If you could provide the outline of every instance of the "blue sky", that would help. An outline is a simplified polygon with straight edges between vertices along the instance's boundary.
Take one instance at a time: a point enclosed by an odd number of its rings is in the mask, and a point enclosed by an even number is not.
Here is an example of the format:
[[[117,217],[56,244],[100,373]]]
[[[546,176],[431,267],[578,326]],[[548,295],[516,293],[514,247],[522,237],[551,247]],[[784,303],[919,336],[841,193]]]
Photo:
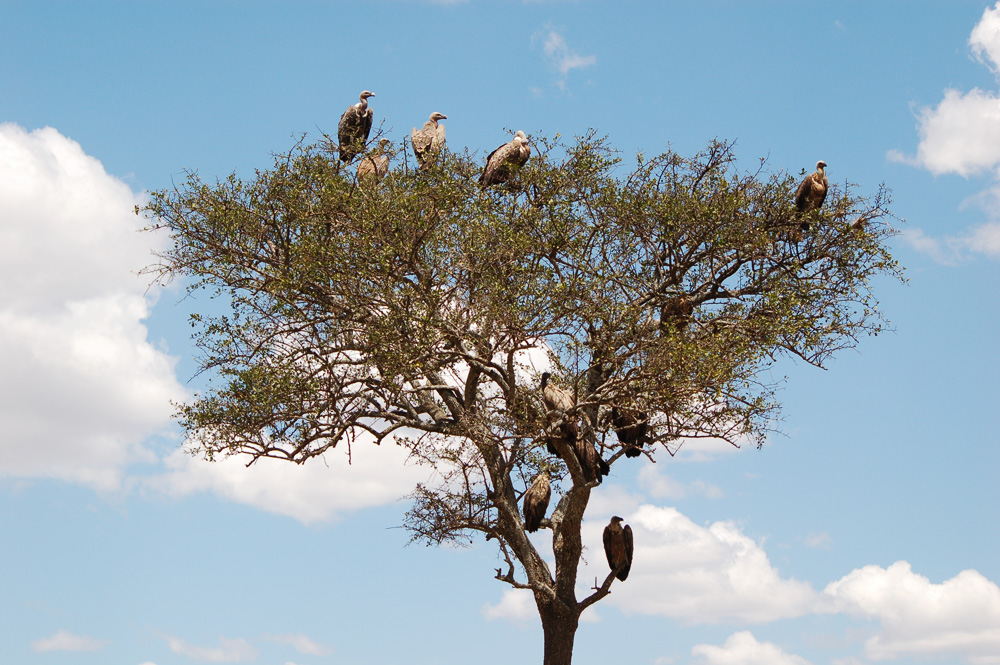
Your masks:
[[[197,391],[186,313],[204,305],[135,277],[165,238],[137,233],[132,207],[192,169],[209,179],[265,167],[301,133],[334,132],[340,114],[364,88],[389,137],[399,142],[434,110],[446,113],[449,146],[487,154],[516,130],[571,136],[595,127],[627,156],[672,148],[690,154],[715,137],[732,140],[747,169],[765,156],[773,168],[797,172],[824,158],[831,180],[871,192],[883,181],[892,189],[899,230],[893,247],[910,281],[879,283],[875,289],[895,329],[840,355],[825,371],[786,361],[781,430],[762,450],[690,447],[648,466],[619,464],[591,502],[584,580],[603,574],[599,531],[611,513],[623,515],[636,531],[637,559],[628,580],[583,617],[574,661],[710,665],[848,665],[921,662],[980,665],[1000,664],[1000,576],[997,316],[1000,282],[1000,5],[962,0],[931,2],[384,2],[76,2],[0,3],[0,533],[0,641],[6,662],[149,665],[224,662],[304,665],[539,661],[542,634],[529,599],[492,579],[497,553],[480,541],[465,549],[406,546],[401,498],[421,476],[397,449],[357,450],[352,468],[340,454],[304,467],[206,463],[183,455],[170,404]]]

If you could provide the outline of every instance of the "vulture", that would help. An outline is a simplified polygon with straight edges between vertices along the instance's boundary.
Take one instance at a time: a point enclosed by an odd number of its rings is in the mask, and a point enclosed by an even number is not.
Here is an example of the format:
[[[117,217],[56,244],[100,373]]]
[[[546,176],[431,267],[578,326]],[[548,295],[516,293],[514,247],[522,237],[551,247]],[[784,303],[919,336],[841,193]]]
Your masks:
[[[574,418],[565,422],[560,428],[562,437],[566,442],[571,444],[581,466],[586,480],[591,481],[595,480],[600,481],[601,477],[610,473],[610,467],[599,455],[593,443],[580,434],[579,423]],[[564,414],[575,408],[575,400],[567,391],[548,383],[550,372],[544,372],[541,377],[541,386],[543,393],[543,401],[549,412],[550,423],[558,420]],[[558,451],[550,440],[547,444],[547,449],[550,454],[559,455]]]
[[[543,403],[550,414],[549,419],[551,423],[559,419],[559,413],[564,414],[574,408],[576,402],[569,393],[563,389],[548,383],[551,373],[544,371],[541,377],[541,385]],[[560,427],[560,433],[567,443],[574,444],[579,437],[579,425],[575,419],[567,419]],[[547,449],[550,454],[558,456],[558,451],[550,439],[547,443]],[[559,412],[554,414],[551,412]]]
[[[437,121],[447,119],[447,115],[437,112],[433,112],[420,130],[413,128],[411,132],[411,142],[415,156],[422,170],[427,168],[435,162],[445,143],[446,128]]]
[[[373,119],[373,110],[368,107],[367,98],[375,96],[372,92],[366,90],[360,93],[360,102],[350,106],[341,116],[338,127],[339,152],[341,161],[349,163],[358,153],[362,152],[371,130]]]
[[[513,139],[509,142],[499,147],[489,154],[482,174],[478,183],[485,188],[499,183],[507,183],[512,171],[516,168],[522,167],[527,161],[531,153],[531,149],[524,131],[517,131]]]
[[[603,542],[606,555],[609,566],[620,581],[625,581],[629,573],[633,556],[633,534],[629,525],[622,526],[622,518],[618,516],[613,516],[603,532]]]
[[[541,522],[544,517],[550,500],[551,492],[550,478],[548,471],[542,471],[534,480],[532,484],[525,494],[523,500],[523,511],[525,528],[529,532],[537,532]]]
[[[373,178],[378,181],[387,174],[389,166],[389,156],[386,154],[391,143],[388,139],[380,139],[378,147],[359,162],[357,169],[357,179],[359,182],[365,179]]]
[[[642,446],[649,442],[648,431],[648,418],[647,414],[631,408],[620,408],[616,406],[612,408],[612,423],[619,441],[626,446],[625,456],[631,458],[640,457]]]
[[[661,330],[663,330],[668,322],[672,322],[675,329],[679,332],[685,331],[692,317],[694,310],[694,305],[690,299],[684,296],[677,296],[666,301],[661,305],[660,322]]]
[[[821,160],[816,163],[816,171],[806,176],[800,184],[795,195],[795,202],[796,210],[801,214],[809,213],[820,208],[825,200],[828,189],[828,180],[825,174],[826,163]],[[800,225],[802,231],[809,231],[809,221],[802,221]]]

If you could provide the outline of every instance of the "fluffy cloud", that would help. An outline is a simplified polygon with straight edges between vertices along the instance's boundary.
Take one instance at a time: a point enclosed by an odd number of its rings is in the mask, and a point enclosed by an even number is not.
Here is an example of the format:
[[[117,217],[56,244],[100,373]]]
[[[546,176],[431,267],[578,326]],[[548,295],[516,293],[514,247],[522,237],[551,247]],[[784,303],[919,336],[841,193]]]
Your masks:
[[[484,617],[489,621],[501,619],[524,625],[533,620],[537,620],[537,611],[532,592],[526,590],[509,588],[504,590],[499,602],[495,604],[484,604],[481,610]]]
[[[0,475],[62,478],[104,489],[118,488],[125,465],[153,459],[141,441],[170,423],[170,399],[183,399],[184,391],[175,378],[172,359],[149,343],[143,323],[152,306],[145,294],[147,283],[135,273],[152,261],[151,248],[164,247],[165,237],[137,232],[142,222],[132,211],[143,200],[124,183],[106,173],[99,161],[87,155],[80,146],[51,127],[29,132],[11,123],[0,125],[0,317],[0,427]]]
[[[31,649],[37,652],[60,651],[97,651],[106,646],[107,642],[84,636],[74,635],[65,630],[59,630],[53,637],[37,639],[31,642]]]
[[[954,173],[966,176],[994,169],[1000,166],[1000,98],[997,93],[975,88],[966,94],[954,89],[945,89],[944,98],[936,107],[923,107],[918,114],[920,141],[916,157],[909,159],[897,151],[890,151],[889,158],[897,161],[906,161],[926,168],[935,174]],[[996,73],[1000,73],[1000,1],[992,8],[987,8],[970,35],[969,45],[980,61]]]
[[[258,652],[243,638],[231,639],[223,637],[219,637],[219,647],[204,647],[190,644],[179,638],[167,635],[166,640],[170,649],[174,652],[183,655],[200,662],[222,663],[227,662],[243,662],[255,660]]]
[[[900,560],[886,569],[873,565],[855,570],[840,580],[830,583],[824,591],[835,601],[838,610],[852,614],[879,619],[882,631],[866,642],[866,655],[874,661],[909,656],[961,656],[974,665],[992,665],[1000,663],[1000,587],[974,570],[966,570],[940,584],[931,583],[927,578],[914,573],[909,563]]]
[[[806,583],[791,579],[782,579],[760,545],[744,534],[731,522],[717,522],[706,527],[698,526],[674,508],[643,505],[626,519],[633,529],[635,540],[634,561],[627,584],[614,587],[614,592],[606,602],[620,607],[622,611],[666,616],[688,623],[735,621],[747,623],[760,623],[829,610],[827,601]],[[597,572],[581,573],[582,578],[606,575],[601,540],[605,520],[586,522],[584,537],[591,553],[589,563]]]
[[[775,644],[768,642],[758,642],[749,631],[741,631],[731,635],[721,647],[712,645],[700,644],[693,647],[692,652],[696,665],[809,665],[809,661],[795,655],[788,654]]]
[[[228,499],[274,513],[292,517],[304,523],[320,522],[335,519],[338,513],[389,503],[409,493],[417,482],[427,479],[427,468],[406,463],[407,450],[387,442],[379,446],[359,441],[352,446],[349,464],[346,445],[301,465],[274,459],[261,459],[247,468],[248,457],[236,456],[208,462],[178,450],[164,460],[165,473],[147,480],[148,486],[175,496],[183,496],[196,492],[209,491]]]
[[[995,217],[1000,209],[1000,92],[974,89],[966,93],[953,89],[945,90],[943,100],[935,107],[924,107],[918,113],[918,128],[920,139],[916,156],[908,157],[894,150],[887,154],[889,160],[908,163],[925,168],[935,174],[955,173],[964,176],[992,173],[995,182],[990,188],[971,200]],[[929,237],[918,228],[905,234],[911,246],[941,263],[954,263],[973,253],[1000,258],[1000,225],[991,223],[939,239]],[[1000,1],[992,8],[987,8],[970,35],[969,44],[974,54],[995,73],[1000,74]]]
[[[558,72],[560,77],[556,85],[561,89],[565,89],[567,77],[572,70],[585,68],[596,64],[597,58],[593,55],[582,55],[569,47],[564,36],[555,30],[547,29],[533,37],[532,42],[541,41],[543,53],[550,66]],[[537,97],[537,88],[532,88]]]

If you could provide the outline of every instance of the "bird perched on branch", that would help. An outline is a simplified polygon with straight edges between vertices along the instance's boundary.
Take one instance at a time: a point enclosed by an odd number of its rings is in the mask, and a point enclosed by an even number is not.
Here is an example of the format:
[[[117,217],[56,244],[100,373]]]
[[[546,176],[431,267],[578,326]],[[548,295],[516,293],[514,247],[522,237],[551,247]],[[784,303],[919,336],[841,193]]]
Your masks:
[[[534,480],[532,484],[525,494],[523,500],[523,511],[525,528],[529,532],[537,532],[541,522],[544,517],[550,500],[551,491],[550,477],[548,471],[542,471]]]
[[[357,178],[359,182],[365,179],[373,178],[378,181],[388,173],[389,165],[389,157],[387,153],[391,141],[383,138],[379,140],[378,147],[366,156],[359,162],[357,170]]]
[[[801,216],[821,208],[827,195],[828,189],[828,180],[825,174],[826,163],[822,159],[816,163],[816,171],[806,176],[796,190],[795,201],[796,210]],[[808,231],[811,223],[807,220],[801,220],[800,225],[800,231]]]
[[[338,135],[340,158],[342,162],[349,162],[358,154],[363,151],[373,123],[373,111],[368,105],[367,99],[376,95],[366,90],[359,95],[360,102],[349,106],[341,116],[338,127]]]
[[[626,445],[625,456],[631,458],[639,457],[643,446],[649,442],[648,431],[648,418],[647,414],[631,408],[613,406],[612,411],[612,422],[618,439],[622,444]]]
[[[564,421],[559,428],[560,437],[568,444],[572,446],[579,437],[579,426],[575,417],[566,417],[566,414],[574,408],[575,401],[571,394],[565,390],[549,383],[551,372],[543,372],[541,376],[540,388],[542,389],[542,400],[548,412],[548,419],[550,424],[556,422],[560,417],[564,417]],[[547,451],[554,456],[560,454],[550,438],[547,442]]]
[[[433,112],[420,130],[413,128],[411,132],[411,142],[415,156],[422,170],[427,168],[435,162],[445,144],[446,132],[444,125],[439,124],[439,120],[447,119],[447,115],[437,112]]]
[[[569,392],[548,382],[552,373],[544,372],[541,377],[541,385],[543,402],[548,410],[548,417],[550,424],[562,417],[563,423],[559,429],[561,440],[571,446],[582,468],[585,479],[589,481],[599,480],[610,472],[610,467],[599,455],[593,443],[581,434],[578,419],[572,412],[575,408],[577,402]],[[547,450],[554,455],[559,455],[558,450],[550,439],[547,443]]]
[[[625,581],[629,573],[633,557],[633,534],[629,525],[622,526],[623,519],[618,516],[612,516],[610,523],[604,528],[603,537],[604,548],[609,566],[620,581]]]
[[[499,183],[507,183],[514,170],[525,165],[531,154],[531,148],[524,131],[517,131],[513,139],[509,142],[499,147],[489,154],[482,174],[478,183],[485,188]]]

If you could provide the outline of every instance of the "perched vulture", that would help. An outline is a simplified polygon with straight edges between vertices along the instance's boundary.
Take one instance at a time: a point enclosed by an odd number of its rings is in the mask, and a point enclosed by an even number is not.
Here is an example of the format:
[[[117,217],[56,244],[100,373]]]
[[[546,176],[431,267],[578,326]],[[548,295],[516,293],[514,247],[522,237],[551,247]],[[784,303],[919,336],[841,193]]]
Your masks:
[[[373,121],[373,110],[368,107],[367,98],[375,96],[372,92],[365,90],[360,95],[360,102],[350,106],[341,116],[338,127],[338,134],[340,158],[342,162],[349,162],[358,154],[364,150],[364,146],[370,133]]]
[[[661,331],[664,329],[668,322],[672,323],[674,328],[679,332],[686,329],[692,317],[694,310],[694,305],[690,299],[684,296],[679,296],[667,300],[661,307],[660,321]]]
[[[411,142],[415,156],[421,169],[425,169],[435,162],[445,143],[446,130],[444,126],[439,124],[439,120],[447,119],[447,115],[437,112],[433,112],[420,130],[413,128],[411,132]]]
[[[825,200],[828,189],[828,180],[825,174],[826,163],[821,160],[816,163],[816,171],[806,176],[800,184],[795,195],[795,205],[798,212],[804,214],[819,209]],[[809,221],[801,221],[801,231],[809,231]]]
[[[616,577],[621,581],[625,581],[629,573],[633,556],[633,534],[629,525],[622,526],[622,518],[618,516],[613,516],[609,524],[605,528],[603,534],[603,543],[609,567],[616,573]]]
[[[530,157],[531,149],[524,131],[517,131],[513,139],[509,142],[499,147],[489,154],[482,174],[479,180],[480,186],[487,187],[500,183],[506,183],[514,169],[523,166]]]
[[[612,422],[618,439],[622,444],[626,445],[625,456],[631,458],[639,457],[643,446],[649,442],[648,431],[648,418],[647,414],[631,408],[620,408],[616,406],[612,408]]]
[[[593,442],[582,436],[578,436],[575,442],[574,451],[582,467],[585,479],[589,481],[596,481],[600,482],[602,477],[610,474],[610,467],[599,455]]]
[[[549,422],[554,422],[575,407],[575,399],[565,390],[548,383],[551,373],[545,371],[541,376],[542,400],[549,413]],[[569,444],[574,445],[579,437],[579,425],[575,418],[566,420],[560,427],[561,437]],[[547,443],[547,449],[550,454],[559,456],[558,451],[550,439]]]
[[[581,435],[577,418],[567,419],[560,428],[560,436],[564,442],[571,445],[588,481],[599,480],[610,472],[610,467],[599,455],[592,441]],[[575,407],[575,400],[569,392],[549,383],[550,372],[544,372],[541,377],[541,386],[543,393],[543,401],[549,412],[548,417],[551,424]],[[547,443],[547,451],[553,455],[560,455],[550,439]]]
[[[381,139],[376,149],[366,156],[359,162],[357,170],[357,179],[360,183],[363,179],[373,178],[378,181],[387,174],[389,166],[389,156],[386,154],[391,143],[388,139]]]
[[[529,532],[537,532],[541,522],[544,517],[550,500],[551,492],[549,472],[541,471],[535,479],[530,487],[526,492],[523,499],[523,511],[525,528]]]

